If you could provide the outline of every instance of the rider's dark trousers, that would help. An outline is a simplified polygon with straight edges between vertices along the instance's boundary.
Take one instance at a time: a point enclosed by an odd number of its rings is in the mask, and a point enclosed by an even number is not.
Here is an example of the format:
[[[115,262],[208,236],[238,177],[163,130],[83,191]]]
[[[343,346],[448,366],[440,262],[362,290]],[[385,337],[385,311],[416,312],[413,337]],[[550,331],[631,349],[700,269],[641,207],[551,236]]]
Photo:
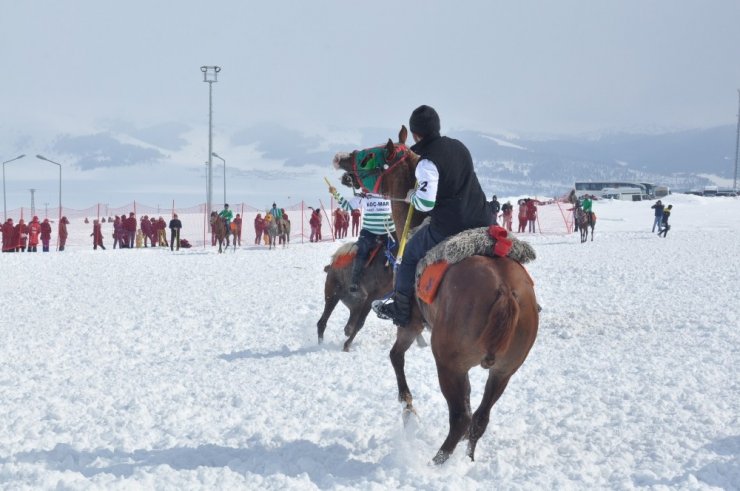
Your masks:
[[[429,225],[423,225],[413,236],[406,246],[401,263],[396,273],[395,291],[412,298],[416,289],[414,284],[416,267],[418,263],[430,249],[446,238],[446,237],[438,233],[434,233]]]

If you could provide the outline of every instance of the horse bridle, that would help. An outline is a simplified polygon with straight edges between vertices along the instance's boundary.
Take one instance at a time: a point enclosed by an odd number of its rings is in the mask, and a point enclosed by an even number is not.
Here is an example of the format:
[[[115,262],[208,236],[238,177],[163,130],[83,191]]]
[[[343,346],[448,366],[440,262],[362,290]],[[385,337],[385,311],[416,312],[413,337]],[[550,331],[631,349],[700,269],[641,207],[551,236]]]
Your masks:
[[[351,155],[352,161],[352,167],[351,171],[346,172],[342,179],[342,183],[346,185],[351,184],[354,188],[357,183],[363,194],[380,194],[383,178],[399,166],[407,161],[410,155],[408,147],[402,144],[397,144],[393,146],[393,153],[387,157],[385,156],[386,150],[384,147],[373,147],[362,152],[368,152],[361,162],[358,163],[358,152],[356,151]],[[370,152],[370,150],[378,150],[383,161],[383,166],[368,170],[360,169],[365,164],[372,158],[378,158],[375,152]],[[376,181],[371,192],[365,185],[363,177],[376,176]],[[391,197],[390,200],[400,199]]]

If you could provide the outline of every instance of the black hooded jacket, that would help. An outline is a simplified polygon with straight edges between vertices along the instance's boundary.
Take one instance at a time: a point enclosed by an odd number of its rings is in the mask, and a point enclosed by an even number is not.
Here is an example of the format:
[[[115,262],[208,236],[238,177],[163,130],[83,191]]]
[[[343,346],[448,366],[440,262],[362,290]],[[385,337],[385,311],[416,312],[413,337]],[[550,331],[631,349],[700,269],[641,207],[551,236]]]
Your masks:
[[[416,153],[423,159],[429,160],[435,164],[439,173],[439,181],[434,208],[430,211],[432,231],[447,237],[468,229],[490,225],[492,216],[485,197],[474,170],[472,158],[468,149],[459,141],[436,133],[426,136],[410,149]]]

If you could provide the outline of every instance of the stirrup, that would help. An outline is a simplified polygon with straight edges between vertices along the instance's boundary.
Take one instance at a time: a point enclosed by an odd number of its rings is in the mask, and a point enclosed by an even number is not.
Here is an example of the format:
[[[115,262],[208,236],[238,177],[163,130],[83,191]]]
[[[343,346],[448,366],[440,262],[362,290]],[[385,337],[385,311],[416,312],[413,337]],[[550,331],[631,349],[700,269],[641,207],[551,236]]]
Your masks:
[[[378,318],[385,320],[391,320],[392,318],[386,314],[381,312],[382,306],[383,308],[390,299],[389,297],[388,299],[384,299],[374,300],[371,304],[371,308],[376,314]]]

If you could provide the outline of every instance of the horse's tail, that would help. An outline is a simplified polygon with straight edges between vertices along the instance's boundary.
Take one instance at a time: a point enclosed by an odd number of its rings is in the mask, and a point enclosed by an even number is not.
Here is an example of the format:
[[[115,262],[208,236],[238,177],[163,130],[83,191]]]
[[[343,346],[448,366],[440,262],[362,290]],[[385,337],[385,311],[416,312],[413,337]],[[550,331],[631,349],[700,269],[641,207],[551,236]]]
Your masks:
[[[500,351],[508,348],[510,343],[518,321],[520,309],[518,304],[510,288],[505,285],[501,285],[498,292],[497,297],[490,310],[487,321],[486,327],[481,335],[481,339],[485,347],[487,352],[481,361],[481,367],[485,369],[492,367],[495,361],[495,354]]]

